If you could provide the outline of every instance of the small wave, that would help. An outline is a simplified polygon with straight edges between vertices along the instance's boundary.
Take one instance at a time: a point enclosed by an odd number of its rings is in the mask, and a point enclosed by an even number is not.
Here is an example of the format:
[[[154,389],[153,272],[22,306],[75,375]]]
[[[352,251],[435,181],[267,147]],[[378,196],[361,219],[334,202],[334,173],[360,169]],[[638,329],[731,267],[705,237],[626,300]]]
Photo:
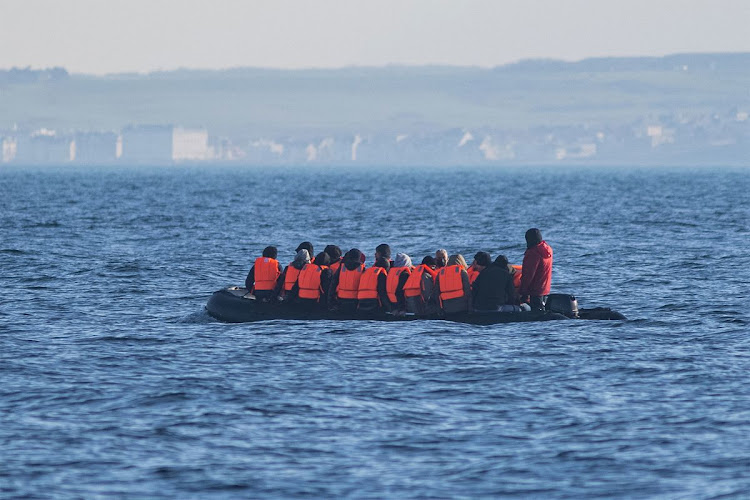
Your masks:
[[[120,336],[116,335],[107,335],[99,337],[90,337],[79,340],[79,343],[118,342],[128,342],[151,343],[155,343],[159,344],[168,342],[169,340],[165,338],[141,336],[125,335]]]
[[[189,314],[185,316],[176,317],[172,320],[176,323],[185,324],[203,324],[214,323],[219,322],[209,315],[204,307],[200,310]]]
[[[63,226],[59,221],[54,220],[52,221],[41,221],[33,223],[26,225],[26,228],[54,228]]]
[[[17,249],[7,248],[9,249],[0,249],[0,253],[3,254],[18,255],[22,255],[27,253],[27,252]]]

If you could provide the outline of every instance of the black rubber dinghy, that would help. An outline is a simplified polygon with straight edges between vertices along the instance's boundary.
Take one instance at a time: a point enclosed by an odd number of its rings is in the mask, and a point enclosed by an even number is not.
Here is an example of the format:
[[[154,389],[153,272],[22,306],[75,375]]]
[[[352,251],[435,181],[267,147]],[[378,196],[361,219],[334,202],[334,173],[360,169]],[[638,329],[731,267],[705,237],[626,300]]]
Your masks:
[[[562,294],[550,295],[547,311],[497,312],[483,312],[463,313],[446,316],[397,315],[386,313],[348,313],[337,311],[312,311],[281,303],[262,303],[247,293],[246,288],[230,287],[213,293],[205,307],[209,315],[223,322],[236,323],[277,320],[365,320],[388,321],[441,320],[470,324],[485,325],[503,323],[576,319],[624,320],[624,315],[607,308],[585,309],[577,309],[577,305],[573,296]]]

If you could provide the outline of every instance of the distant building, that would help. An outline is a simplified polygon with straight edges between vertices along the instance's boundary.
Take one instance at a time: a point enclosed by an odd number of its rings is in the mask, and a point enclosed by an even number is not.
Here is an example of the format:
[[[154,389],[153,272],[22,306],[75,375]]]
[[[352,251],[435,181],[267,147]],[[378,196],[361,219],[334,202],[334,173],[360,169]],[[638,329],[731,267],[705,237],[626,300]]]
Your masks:
[[[28,136],[20,137],[16,142],[15,162],[26,164],[57,164],[70,162],[74,154],[74,145],[71,138],[59,136],[53,131],[42,129]]]
[[[199,161],[211,159],[211,150],[209,147],[209,139],[207,130],[203,129],[190,129],[179,127],[173,129],[172,146],[172,159],[176,161]]]
[[[17,147],[16,139],[12,137],[4,137],[0,142],[2,145],[2,155],[0,158],[4,163],[10,162],[14,160],[16,155],[16,145]]]
[[[119,138],[117,134],[109,132],[103,133],[78,133],[75,137],[75,151],[74,160],[77,163],[92,164],[104,164],[114,162],[117,158],[117,143]]]
[[[125,162],[142,164],[149,163],[159,164],[170,163],[173,158],[173,126],[149,125],[144,126],[128,127],[122,131],[121,160]]]

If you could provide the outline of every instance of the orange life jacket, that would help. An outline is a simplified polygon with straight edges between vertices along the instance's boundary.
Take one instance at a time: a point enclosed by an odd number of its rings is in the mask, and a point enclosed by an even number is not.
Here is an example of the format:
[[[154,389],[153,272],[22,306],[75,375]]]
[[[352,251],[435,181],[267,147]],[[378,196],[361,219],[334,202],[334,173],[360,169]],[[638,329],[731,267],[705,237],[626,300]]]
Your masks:
[[[410,276],[412,271],[410,267],[394,267],[389,270],[387,278],[386,285],[387,294],[389,299],[392,304],[396,304],[398,301],[396,294],[397,289],[401,274],[406,273]]]
[[[406,297],[412,297],[421,296],[424,289],[423,284],[423,276],[426,271],[433,279],[438,272],[427,265],[421,264],[413,269],[404,286],[404,293]]]
[[[255,260],[254,267],[254,291],[269,291],[274,289],[281,273],[279,269],[279,262],[275,259],[264,257],[260,257]]]
[[[468,275],[470,284],[474,285],[473,284],[480,272],[481,271],[477,270],[473,265],[466,270]]]
[[[387,273],[385,269],[380,267],[372,267],[365,270],[361,276],[361,279],[359,285],[357,297],[359,300],[374,299],[378,299],[378,291],[377,287],[378,283],[378,278],[380,274],[386,275]]]
[[[287,292],[291,291],[301,271],[295,267],[290,264],[287,268],[285,275],[283,290]]]
[[[462,297],[464,296],[462,274],[462,267],[458,265],[451,265],[441,269],[439,274],[440,300],[442,301]]]
[[[511,267],[516,271],[513,275],[513,284],[516,289],[520,289],[522,273],[522,266],[520,265],[512,265]]]
[[[360,281],[365,268],[361,263],[357,269],[350,270],[343,265],[340,267],[339,280],[336,292],[339,299],[357,299]]]
[[[306,264],[302,271],[299,274],[297,283],[299,290],[298,297],[304,299],[310,299],[319,301],[322,293],[321,280],[322,271],[328,268],[325,266],[320,266],[313,264]]]
[[[336,262],[332,263],[329,267],[334,274],[337,272],[341,265],[343,261],[341,259]]]

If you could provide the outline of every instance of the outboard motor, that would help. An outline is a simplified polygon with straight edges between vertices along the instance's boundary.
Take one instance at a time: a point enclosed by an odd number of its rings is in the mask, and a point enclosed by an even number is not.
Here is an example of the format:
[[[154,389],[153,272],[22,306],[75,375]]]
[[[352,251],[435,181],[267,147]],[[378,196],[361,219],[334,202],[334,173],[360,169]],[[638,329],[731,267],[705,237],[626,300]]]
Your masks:
[[[549,294],[547,300],[545,307],[547,311],[549,311],[565,315],[570,318],[578,318],[578,305],[575,296],[566,294]]]

